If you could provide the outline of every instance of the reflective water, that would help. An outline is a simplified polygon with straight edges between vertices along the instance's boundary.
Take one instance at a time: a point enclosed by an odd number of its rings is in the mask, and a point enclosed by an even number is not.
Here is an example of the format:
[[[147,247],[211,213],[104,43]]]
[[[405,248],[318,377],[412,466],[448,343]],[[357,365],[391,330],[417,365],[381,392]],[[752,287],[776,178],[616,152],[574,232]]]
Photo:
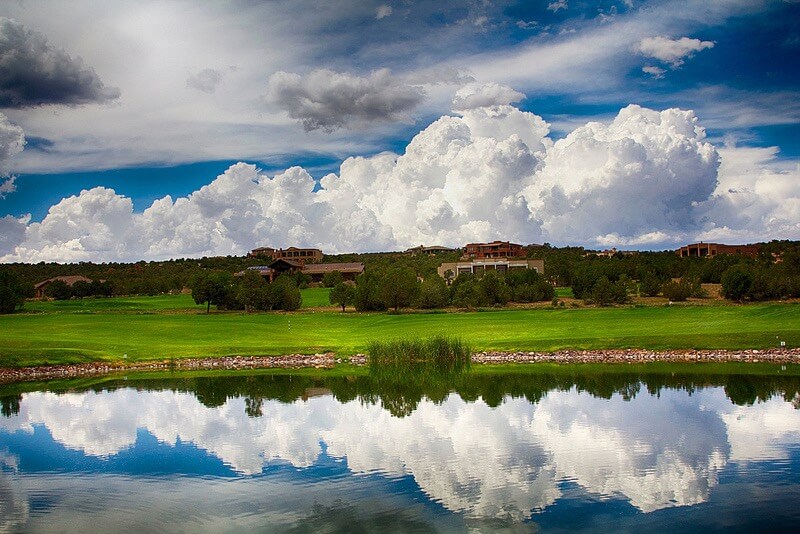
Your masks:
[[[800,521],[800,381],[796,370],[771,369],[763,376],[661,372],[587,372],[574,368],[549,372],[473,373],[444,382],[401,385],[365,376],[331,377],[265,374],[147,380],[117,379],[89,385],[79,382],[52,384],[45,390],[0,389],[0,531],[118,531],[447,532],[607,531],[788,530]]]

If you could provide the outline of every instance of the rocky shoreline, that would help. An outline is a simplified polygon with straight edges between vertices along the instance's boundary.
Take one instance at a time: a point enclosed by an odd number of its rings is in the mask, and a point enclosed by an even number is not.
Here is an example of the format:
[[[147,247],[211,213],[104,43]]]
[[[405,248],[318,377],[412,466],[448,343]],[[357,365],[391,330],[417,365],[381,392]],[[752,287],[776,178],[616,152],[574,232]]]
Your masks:
[[[310,355],[295,354],[279,356],[234,356],[210,358],[191,358],[124,364],[116,364],[101,362],[65,365],[13,368],[0,368],[0,384],[25,381],[32,381],[99,376],[114,373],[141,371],[240,370],[278,368],[294,369],[305,368],[331,368],[343,363],[359,366],[366,365],[367,357],[361,353],[344,359],[329,352]],[[698,363],[756,363],[795,364],[800,363],[800,348],[782,349],[718,350],[651,351],[638,349],[614,350],[567,350],[552,352],[535,352],[519,351],[515,352],[487,351],[477,352],[472,355],[473,364],[585,363],[624,364],[665,362]]]

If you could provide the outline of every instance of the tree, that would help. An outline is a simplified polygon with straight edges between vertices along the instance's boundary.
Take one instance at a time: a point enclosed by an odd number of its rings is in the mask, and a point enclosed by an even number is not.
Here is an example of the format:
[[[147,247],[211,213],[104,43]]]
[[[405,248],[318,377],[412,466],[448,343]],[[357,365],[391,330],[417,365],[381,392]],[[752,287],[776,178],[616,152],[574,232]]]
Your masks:
[[[0,271],[0,313],[6,314],[12,313],[17,309],[22,307],[27,293],[26,288],[19,281],[17,277],[13,272],[4,269]]]
[[[490,305],[501,305],[505,304],[510,300],[511,294],[510,289],[503,279],[498,276],[494,271],[487,271],[479,280],[479,288],[484,297],[486,303]]]
[[[302,303],[302,299],[300,291],[293,276],[288,274],[283,274],[270,284],[270,291],[271,295],[270,299],[276,308],[287,311],[293,311],[299,309]]]
[[[268,287],[262,276],[257,271],[251,270],[246,270],[240,279],[238,285],[236,292],[236,299],[244,306],[246,311],[271,309],[273,305],[270,298],[270,292]]]
[[[646,273],[643,277],[640,283],[640,292],[644,295],[650,297],[654,297],[658,295],[662,287],[662,283],[656,275],[652,273]]]
[[[62,280],[55,280],[47,285],[44,292],[45,296],[58,300],[68,300],[73,296],[72,288],[67,283]]]
[[[749,267],[744,264],[738,264],[731,267],[724,272],[721,278],[722,290],[722,295],[726,298],[730,300],[740,301],[745,298],[750,290],[753,283],[754,276]]]
[[[602,306],[606,306],[613,303],[621,304],[627,301],[627,290],[625,281],[613,283],[605,276],[601,276],[595,283],[592,288],[590,294],[590,298],[594,303]]]
[[[344,313],[346,306],[353,304],[355,300],[356,292],[354,285],[348,282],[340,282],[334,286],[329,294],[329,299],[331,304],[340,305]]]
[[[673,302],[682,302],[687,300],[691,295],[692,297],[693,288],[691,283],[684,279],[677,281],[668,281],[662,285],[663,296]]]
[[[432,309],[445,307],[449,302],[449,293],[445,280],[438,276],[434,275],[428,277],[421,283],[416,305],[420,308],[425,309]]]
[[[207,313],[209,313],[212,304],[220,308],[229,308],[235,302],[234,287],[234,283],[232,275],[226,272],[215,272],[209,273],[205,271],[195,277],[190,285],[193,299],[196,304],[207,304]]]
[[[410,268],[393,268],[388,270],[382,278],[381,288],[380,292],[382,301],[387,308],[393,308],[396,312],[401,308],[410,306],[417,296],[419,292],[419,284],[416,274]]]
[[[343,274],[339,271],[332,271],[324,274],[322,280],[324,287],[332,288],[343,282]]]
[[[382,311],[387,308],[381,297],[381,285],[382,281],[375,271],[370,270],[357,277],[354,305],[358,311]]]

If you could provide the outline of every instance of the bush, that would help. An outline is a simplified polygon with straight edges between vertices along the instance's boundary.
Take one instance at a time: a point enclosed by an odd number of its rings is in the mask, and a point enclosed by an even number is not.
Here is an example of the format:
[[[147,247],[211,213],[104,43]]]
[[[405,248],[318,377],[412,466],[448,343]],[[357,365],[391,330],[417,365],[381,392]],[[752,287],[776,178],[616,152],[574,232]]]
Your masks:
[[[343,274],[339,271],[332,271],[324,274],[322,280],[323,286],[328,288],[332,288],[336,286],[344,281]]]
[[[69,300],[73,295],[72,288],[67,283],[62,280],[55,280],[48,284],[44,291],[44,295],[55,300]]]
[[[381,297],[381,280],[373,271],[369,271],[360,275],[356,281],[356,286],[354,304],[358,311],[383,311],[387,309]]]
[[[458,363],[469,365],[471,356],[471,348],[460,339],[443,336],[435,336],[427,339],[402,339],[386,341],[371,341],[368,345],[367,350],[370,366],[392,364],[422,362],[448,366]]]
[[[640,285],[640,292],[644,295],[650,297],[654,297],[658,295],[661,291],[662,287],[662,282],[658,277],[651,273],[647,273],[642,279]]]
[[[5,314],[12,313],[16,310],[24,305],[25,298],[29,292],[27,288],[21,283],[13,272],[6,270],[0,270],[0,313]]]
[[[750,267],[743,264],[738,264],[731,267],[724,272],[721,278],[722,290],[722,295],[729,300],[741,301],[747,296],[753,283],[754,278],[752,270]]]
[[[271,298],[270,299],[274,304],[274,308],[289,311],[293,311],[299,309],[302,303],[302,299],[299,287],[296,283],[294,277],[287,275],[281,275],[269,285]]]
[[[380,297],[385,308],[392,308],[396,311],[402,308],[409,307],[416,299],[420,291],[419,284],[416,274],[409,268],[391,268],[381,277],[380,284]]]
[[[678,281],[667,281],[662,287],[662,291],[665,297],[674,302],[682,302],[687,300],[692,295],[693,289],[692,284],[682,279]]]
[[[613,303],[621,304],[626,302],[628,298],[626,284],[623,282],[612,283],[606,276],[601,276],[595,283],[590,292],[590,300],[594,303],[601,306],[606,306]]]
[[[416,302],[416,307],[424,309],[432,309],[446,307],[449,303],[449,293],[445,280],[438,276],[430,276],[421,283],[418,296]]]

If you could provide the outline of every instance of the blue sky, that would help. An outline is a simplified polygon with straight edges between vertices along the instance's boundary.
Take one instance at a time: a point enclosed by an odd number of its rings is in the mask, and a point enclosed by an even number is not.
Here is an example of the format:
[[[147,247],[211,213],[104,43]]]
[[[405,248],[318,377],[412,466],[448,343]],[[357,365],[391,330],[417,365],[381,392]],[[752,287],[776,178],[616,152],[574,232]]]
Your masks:
[[[258,245],[308,244],[339,250],[378,250],[423,242],[456,245],[471,239],[503,238],[601,247],[662,248],[692,239],[747,241],[774,238],[799,238],[800,87],[800,1],[784,0],[457,1],[278,1],[232,0],[210,4],[181,1],[105,2],[87,0],[72,2],[3,3],[0,12],[0,130],[0,261],[131,259],[241,252]],[[505,143],[513,134],[527,142],[530,158],[474,173],[463,166],[467,153],[430,172],[403,155],[408,146],[426,146],[420,161],[432,162],[440,117],[454,117],[470,127],[470,150],[490,150],[481,138]],[[592,186],[609,193],[619,181],[635,182],[644,200],[658,193],[649,186],[668,177],[687,189],[680,198],[664,202],[662,219],[627,214],[591,228],[568,211],[585,212]],[[255,165],[261,173],[240,180],[265,183],[295,165],[316,182],[301,208],[279,216],[296,222],[286,227],[265,204],[290,193],[285,189],[230,199],[215,180],[237,161]],[[172,206],[168,233],[151,232],[157,224],[141,214],[167,194],[172,205],[185,198],[197,213],[216,218],[216,226],[195,229],[213,237],[187,236],[177,223],[190,217]],[[690,141],[702,163],[673,160],[675,139],[659,146],[673,119],[644,116],[673,108],[693,113],[682,119],[703,129]],[[596,167],[569,174],[569,157],[550,149],[562,139],[586,139],[586,125],[596,120],[611,130],[592,134],[606,148],[581,161],[596,161]],[[375,165],[385,151],[401,157],[397,168],[371,168],[372,176],[347,178],[339,166],[353,156]],[[161,248],[130,242],[121,248],[119,228],[133,225],[163,244]],[[313,228],[323,217],[332,227],[334,214],[362,221],[327,236]],[[632,172],[636,154],[617,146],[622,136],[647,149],[647,164]],[[631,103],[647,110],[616,129],[613,120]],[[201,187],[209,186],[206,197],[223,198],[225,210],[197,204]],[[505,232],[497,227],[513,212],[531,223]],[[480,189],[480,203],[499,206],[493,213],[480,212],[465,194]],[[231,226],[246,203],[258,203],[246,211],[249,228]],[[347,184],[354,202],[347,206],[333,201]],[[416,214],[414,230],[407,227],[399,213]],[[116,213],[86,211],[109,201]],[[325,188],[319,181],[332,172],[338,179]],[[539,117],[547,123],[547,131],[530,128]],[[638,133],[628,126],[656,121]],[[495,161],[496,154],[485,153],[477,161]],[[621,197],[608,198],[604,206],[610,210]],[[456,94],[469,102],[456,109]],[[622,175],[612,167],[625,159]],[[415,175],[402,171],[404,158]]]

